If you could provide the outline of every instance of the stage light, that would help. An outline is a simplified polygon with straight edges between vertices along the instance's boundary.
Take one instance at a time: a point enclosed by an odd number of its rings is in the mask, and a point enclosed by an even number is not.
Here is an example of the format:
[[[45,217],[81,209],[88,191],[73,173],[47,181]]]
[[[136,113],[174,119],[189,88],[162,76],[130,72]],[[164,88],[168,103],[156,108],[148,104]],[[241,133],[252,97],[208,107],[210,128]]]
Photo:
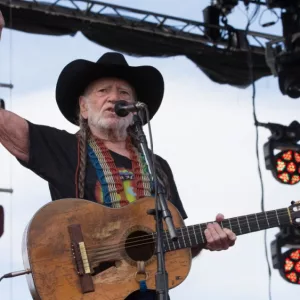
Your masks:
[[[283,261],[284,263],[283,268],[284,276],[286,280],[292,283],[300,284],[300,249],[291,249],[289,250],[283,254]]]
[[[295,99],[300,97],[300,38],[299,34],[300,28],[300,1],[290,0],[268,0],[267,4],[269,8],[282,8],[281,17],[283,32],[283,38],[277,41],[268,42],[266,46],[266,60],[274,76],[278,77],[279,86],[281,93]]]
[[[276,66],[278,74],[278,78],[279,86],[281,93],[290,97],[291,98],[295,99],[300,97],[300,52],[294,52],[290,53],[285,53],[279,54],[276,58]]]
[[[282,278],[290,283],[296,284],[300,284],[300,233],[299,229],[298,229],[291,226],[287,227],[282,227],[277,235],[275,240],[271,242],[271,252],[273,265],[274,269],[278,269],[279,272]]]
[[[289,126],[271,123],[263,124],[265,123],[259,123],[258,126],[262,126],[267,128],[271,130],[272,134],[269,138],[268,142],[264,144],[264,151],[265,163],[266,169],[271,171],[274,178],[281,183],[286,184],[292,185],[297,184],[300,180],[300,145],[297,143],[300,139],[300,125],[297,121],[293,121]]]

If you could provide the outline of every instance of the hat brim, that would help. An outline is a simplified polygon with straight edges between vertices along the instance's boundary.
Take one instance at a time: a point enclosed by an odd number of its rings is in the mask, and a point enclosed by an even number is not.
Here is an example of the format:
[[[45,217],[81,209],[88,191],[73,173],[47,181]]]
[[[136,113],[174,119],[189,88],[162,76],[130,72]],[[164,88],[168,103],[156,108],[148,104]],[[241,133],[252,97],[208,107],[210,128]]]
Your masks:
[[[148,105],[149,115],[151,120],[158,110],[162,102],[164,91],[164,82],[161,73],[155,68],[151,66],[142,66],[136,67],[111,64],[101,64],[79,59],[70,63],[64,68],[59,76],[56,87],[56,101],[61,112],[67,120],[76,125],[78,125],[79,102],[79,98],[83,93],[88,84],[97,79],[105,77],[114,77],[122,79],[132,85],[135,90],[137,96],[137,100]]]

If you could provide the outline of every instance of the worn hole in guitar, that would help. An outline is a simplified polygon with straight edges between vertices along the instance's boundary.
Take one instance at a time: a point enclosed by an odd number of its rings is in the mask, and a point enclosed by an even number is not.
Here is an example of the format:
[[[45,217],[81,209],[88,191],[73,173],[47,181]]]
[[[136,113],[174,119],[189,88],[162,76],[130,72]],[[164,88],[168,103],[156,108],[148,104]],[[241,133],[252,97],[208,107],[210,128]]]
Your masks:
[[[94,276],[112,267],[115,267],[116,266],[116,262],[114,261],[108,261],[100,263],[97,267],[94,267],[92,275]]]
[[[127,255],[131,260],[136,261],[148,261],[154,254],[155,249],[155,245],[154,240],[152,235],[145,231],[139,230],[132,232],[127,236],[125,243],[125,250]]]

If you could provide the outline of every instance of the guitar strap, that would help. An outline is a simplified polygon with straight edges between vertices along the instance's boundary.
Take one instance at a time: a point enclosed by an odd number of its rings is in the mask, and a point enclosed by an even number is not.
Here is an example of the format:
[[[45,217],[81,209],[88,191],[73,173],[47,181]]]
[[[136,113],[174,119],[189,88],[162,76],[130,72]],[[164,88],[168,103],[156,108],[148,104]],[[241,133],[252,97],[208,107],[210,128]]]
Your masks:
[[[137,265],[136,280],[139,282],[140,286],[140,291],[142,292],[146,292],[147,290],[146,280],[148,279],[148,274],[145,269],[145,262],[143,261],[137,261]]]

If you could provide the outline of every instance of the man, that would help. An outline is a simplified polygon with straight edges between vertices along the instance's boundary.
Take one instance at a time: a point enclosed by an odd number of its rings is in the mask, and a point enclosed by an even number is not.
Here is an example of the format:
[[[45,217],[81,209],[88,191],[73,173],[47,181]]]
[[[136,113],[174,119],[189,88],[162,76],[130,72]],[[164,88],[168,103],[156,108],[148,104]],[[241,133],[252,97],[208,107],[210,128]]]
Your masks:
[[[132,113],[125,117],[118,117],[114,111],[114,106],[117,100],[124,100],[130,103],[137,101],[145,102],[149,109],[150,119],[155,115],[162,101],[164,90],[164,84],[162,76],[158,70],[150,66],[132,67],[128,65],[123,55],[116,53],[106,53],[95,63],[84,60],[76,60],[67,65],[60,74],[56,88],[56,100],[61,113],[72,123],[78,125],[80,130],[75,135],[52,127],[37,125],[25,120],[11,112],[0,110],[0,141],[7,150],[18,159],[21,164],[34,172],[48,182],[52,200],[67,198],[82,198],[115,208],[118,208],[144,197],[154,195],[147,166],[144,158],[137,145],[135,137],[132,131]],[[156,155],[156,169],[166,188],[167,197],[177,208],[184,219],[188,218],[179,197],[171,169],[166,161],[160,157]],[[207,243],[206,249],[219,250],[227,249],[235,243],[236,236],[228,229],[222,229],[217,223],[209,224],[205,232]],[[155,294],[150,292],[132,294],[126,299],[155,299]],[[192,249],[193,257],[200,253],[200,249]],[[224,218],[220,213],[215,220],[219,223]]]

